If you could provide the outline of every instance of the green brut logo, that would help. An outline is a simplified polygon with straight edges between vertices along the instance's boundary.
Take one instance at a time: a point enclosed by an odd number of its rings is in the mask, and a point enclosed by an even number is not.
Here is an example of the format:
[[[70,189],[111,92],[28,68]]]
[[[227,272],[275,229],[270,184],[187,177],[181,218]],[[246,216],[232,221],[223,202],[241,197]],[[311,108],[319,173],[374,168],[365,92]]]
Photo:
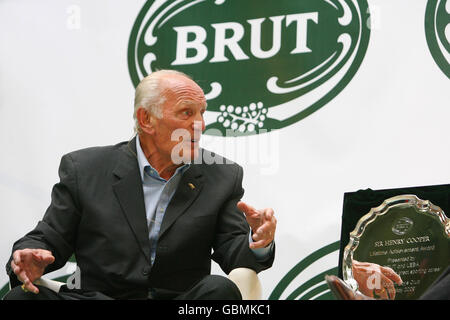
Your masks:
[[[255,134],[285,127],[301,120],[321,108],[343,90],[355,74],[364,57],[369,41],[369,12],[366,0],[183,0],[174,1],[156,0],[146,2],[138,15],[131,33],[128,49],[128,64],[132,81],[135,87],[143,77],[158,69],[176,69],[191,75],[204,90],[208,103],[208,110],[205,114],[208,135],[240,135]]]
[[[429,0],[427,6],[425,20],[425,29],[427,42],[432,55],[438,65],[445,74],[450,78],[450,0]]]

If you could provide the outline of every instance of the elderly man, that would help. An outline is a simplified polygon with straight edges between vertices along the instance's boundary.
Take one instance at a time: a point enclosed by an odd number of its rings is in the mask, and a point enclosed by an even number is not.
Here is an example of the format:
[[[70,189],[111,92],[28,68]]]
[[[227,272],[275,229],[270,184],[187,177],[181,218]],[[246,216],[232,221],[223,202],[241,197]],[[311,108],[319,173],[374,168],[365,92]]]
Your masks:
[[[14,244],[12,257],[6,266],[13,288],[4,299],[241,299],[239,289],[228,278],[210,274],[211,258],[217,262],[226,274],[236,267],[248,267],[258,272],[271,267],[274,257],[274,237],[276,222],[272,209],[257,210],[241,201],[243,172],[241,166],[224,160],[209,165],[201,161],[208,152],[199,147],[199,138],[205,127],[203,115],[206,109],[206,101],[202,89],[186,75],[175,71],[164,70],[153,73],[141,81],[136,90],[134,117],[138,134],[130,141],[113,146],[90,148],[73,152],[62,157],[59,171],[60,181],[52,189],[52,201],[43,218],[34,229]],[[71,289],[63,286],[58,294],[32,283],[44,274],[62,267],[74,252],[80,274],[80,288]]]

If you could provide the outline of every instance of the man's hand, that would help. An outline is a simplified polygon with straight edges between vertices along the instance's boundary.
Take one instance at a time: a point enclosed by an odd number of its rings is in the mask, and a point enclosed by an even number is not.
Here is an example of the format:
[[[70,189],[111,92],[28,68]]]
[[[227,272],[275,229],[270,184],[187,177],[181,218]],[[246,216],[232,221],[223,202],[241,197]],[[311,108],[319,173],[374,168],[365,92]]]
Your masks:
[[[352,266],[353,278],[357,281],[360,292],[367,296],[384,299],[395,299],[396,290],[395,292],[394,282],[400,285],[403,283],[401,277],[390,268],[381,266],[377,264],[357,261],[353,259]]]
[[[277,220],[274,216],[274,212],[273,209],[269,208],[257,210],[252,207],[241,201],[237,203],[237,208],[245,214],[247,221],[250,226],[253,233],[252,238],[255,242],[251,243],[249,247],[253,249],[266,247],[268,245],[274,240],[275,233]]]
[[[13,255],[13,259],[11,262],[11,266],[18,279],[24,284],[22,287],[25,291],[30,291],[36,294],[39,293],[39,289],[32,283],[43,275],[44,271],[47,266],[55,261],[54,257],[50,251],[41,249],[25,249],[14,251]]]

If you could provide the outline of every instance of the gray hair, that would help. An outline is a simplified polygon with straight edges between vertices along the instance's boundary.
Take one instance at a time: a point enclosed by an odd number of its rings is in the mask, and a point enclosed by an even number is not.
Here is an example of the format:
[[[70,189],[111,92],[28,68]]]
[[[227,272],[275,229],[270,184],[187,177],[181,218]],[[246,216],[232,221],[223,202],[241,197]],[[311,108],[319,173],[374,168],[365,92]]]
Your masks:
[[[134,105],[134,112],[133,116],[135,123],[134,131],[141,134],[141,129],[138,122],[137,117],[137,111],[141,106],[149,112],[149,113],[158,118],[161,119],[163,115],[162,110],[162,106],[166,100],[166,97],[162,94],[161,89],[161,79],[164,75],[171,74],[175,74],[187,77],[187,78],[192,79],[184,73],[174,70],[160,70],[155,72],[154,72],[142,79],[136,88],[135,94]]]

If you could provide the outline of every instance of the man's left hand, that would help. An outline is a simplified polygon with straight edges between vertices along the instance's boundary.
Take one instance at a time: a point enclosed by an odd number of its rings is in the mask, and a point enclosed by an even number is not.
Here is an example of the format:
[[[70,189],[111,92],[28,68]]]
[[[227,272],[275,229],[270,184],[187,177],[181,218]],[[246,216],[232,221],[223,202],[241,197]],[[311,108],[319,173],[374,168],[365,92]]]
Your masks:
[[[237,208],[245,214],[247,221],[251,228],[252,232],[252,238],[254,242],[250,244],[250,248],[254,249],[261,248],[268,246],[274,239],[276,227],[277,220],[274,216],[274,212],[272,208],[261,209],[257,210],[254,208],[241,201],[237,203]]]

